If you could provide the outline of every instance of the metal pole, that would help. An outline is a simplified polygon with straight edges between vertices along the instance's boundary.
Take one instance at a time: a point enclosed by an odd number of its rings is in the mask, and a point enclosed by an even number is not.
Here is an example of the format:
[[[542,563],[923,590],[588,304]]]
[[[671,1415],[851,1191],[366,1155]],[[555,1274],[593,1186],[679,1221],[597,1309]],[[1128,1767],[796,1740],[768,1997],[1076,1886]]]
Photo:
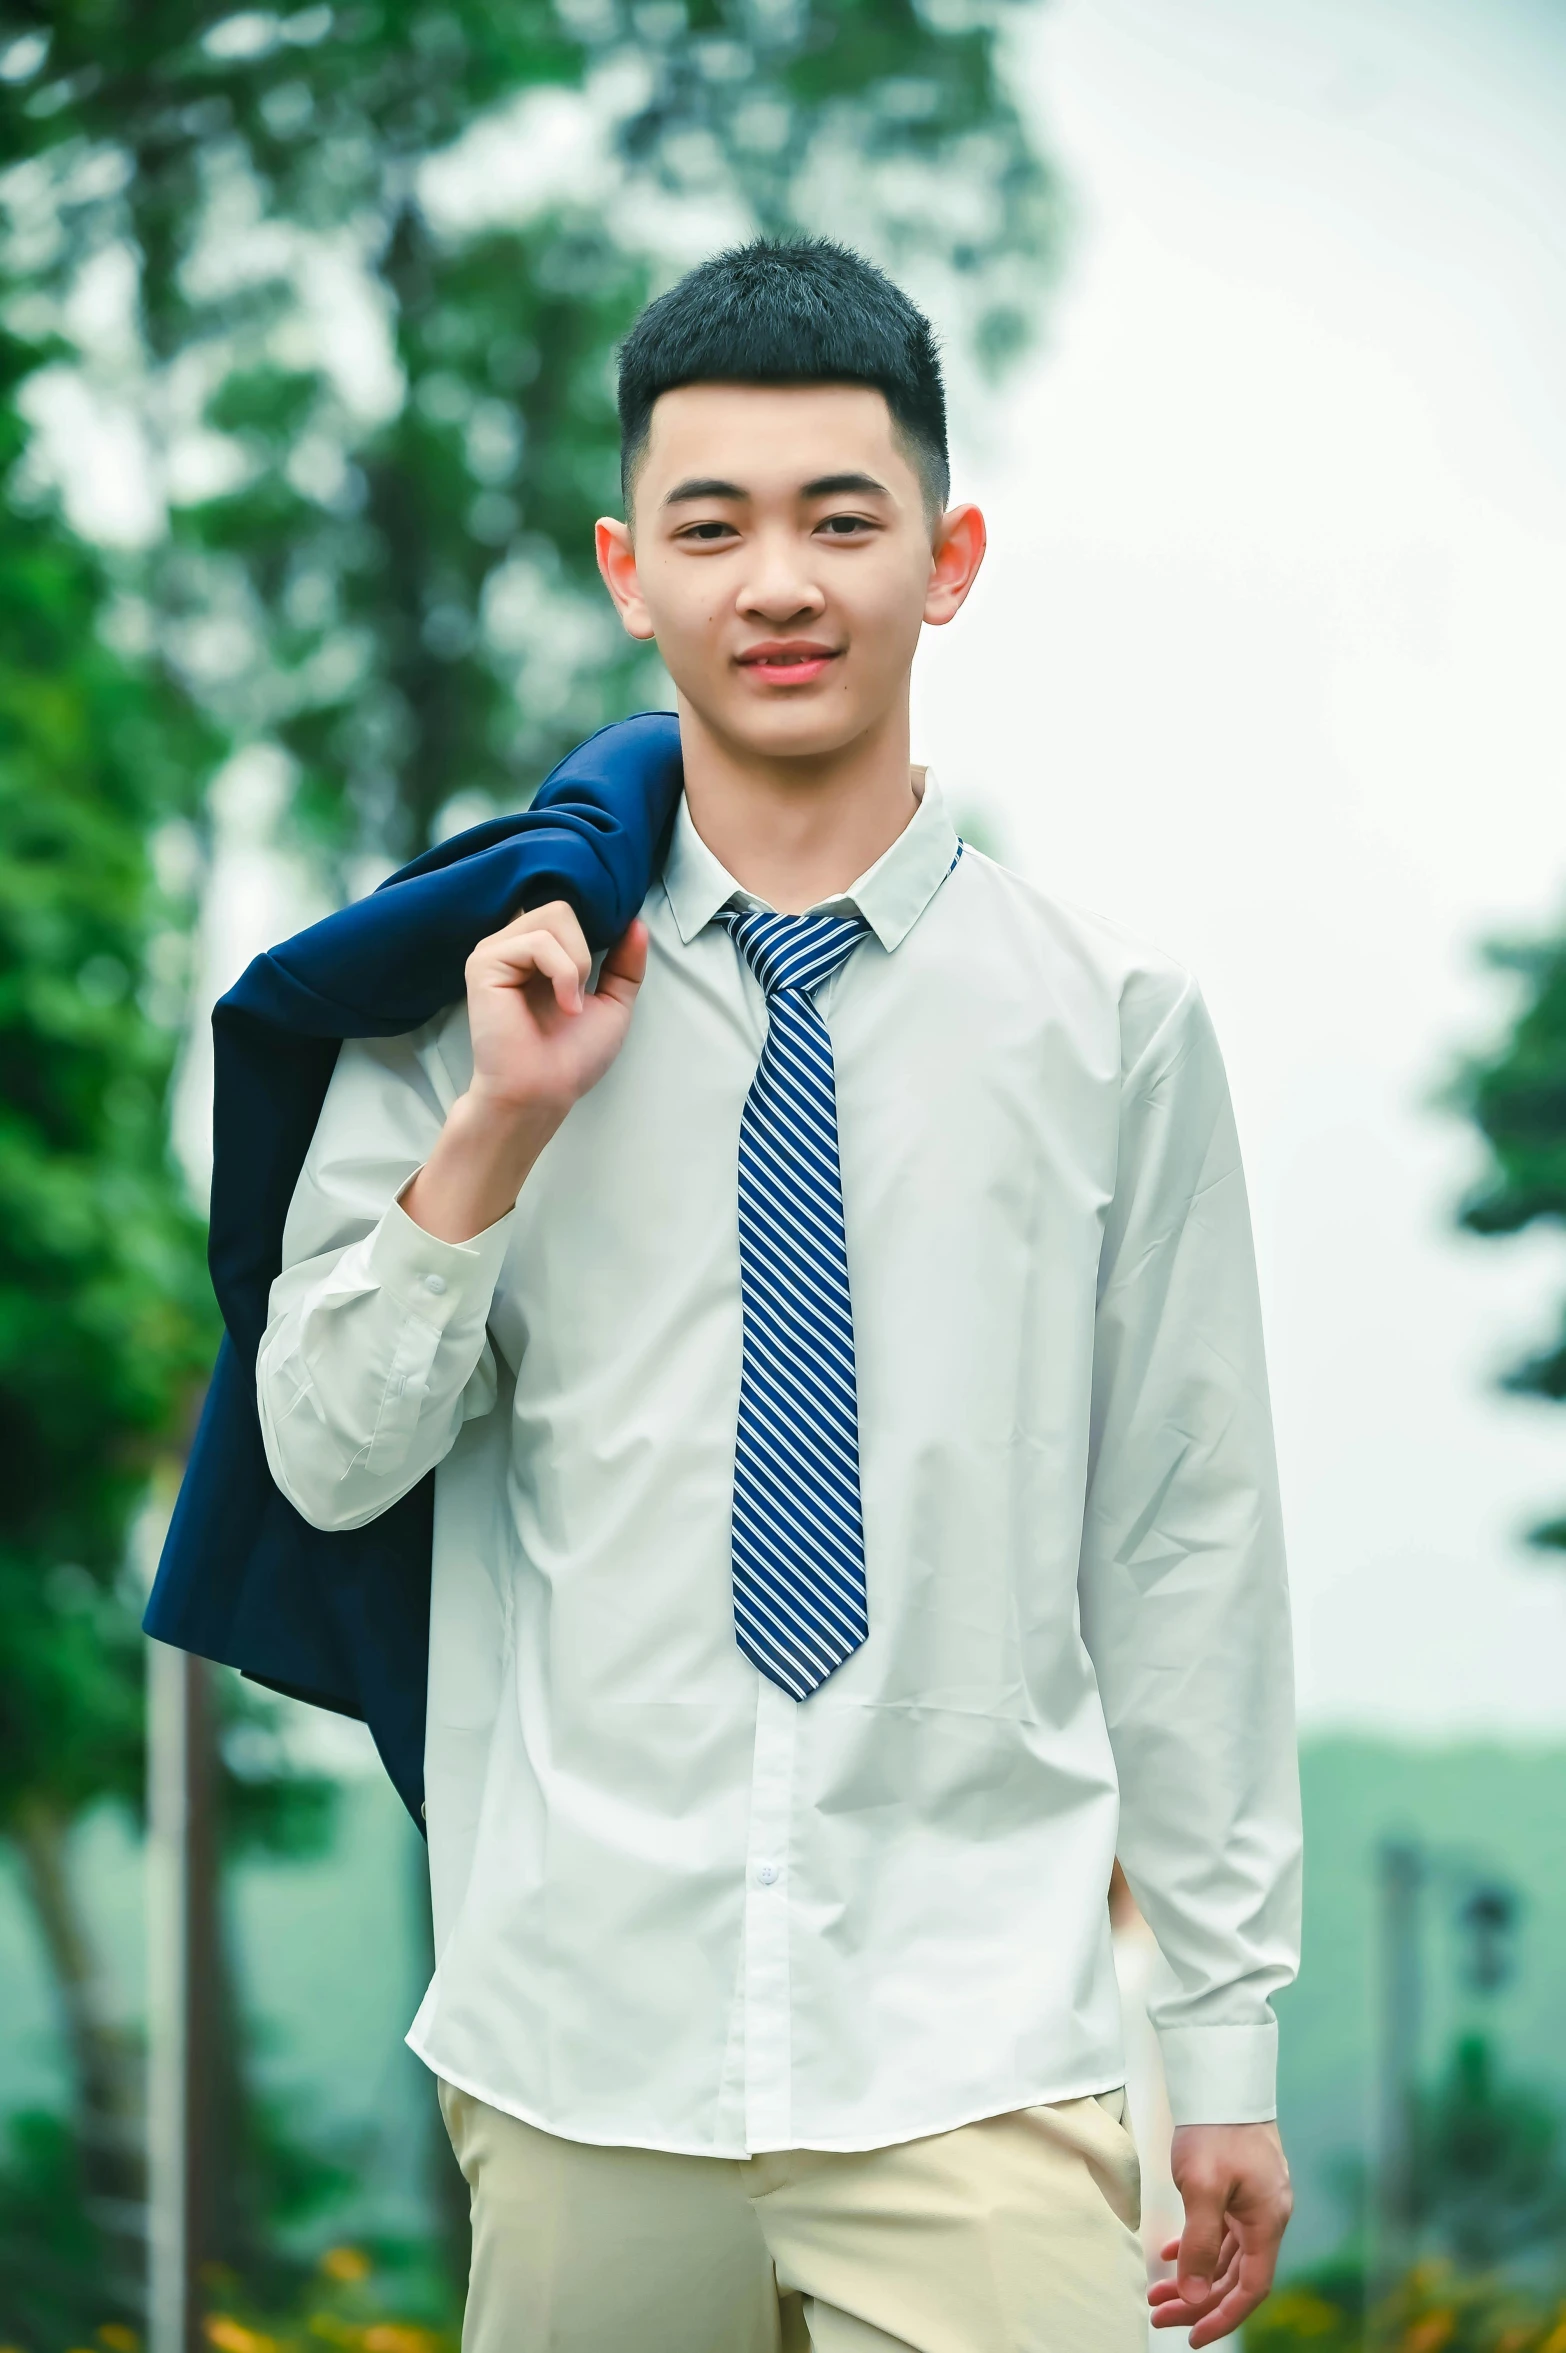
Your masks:
[[[1422,1999],[1420,1912],[1426,1867],[1423,1849],[1413,1840],[1387,1840],[1379,1850],[1378,1865],[1381,1929],[1373,2259],[1370,2271],[1371,2342],[1375,2342],[1376,2318],[1414,2257],[1418,2224],[1418,2113]]]
[[[205,2353],[198,2288],[201,2264],[209,2248],[213,2149],[211,2132],[213,1955],[208,1951],[213,1925],[216,1868],[210,1678],[206,1662],[153,1641],[148,1645],[148,1960],[149,2353]]]
[[[155,1641],[148,1644],[148,1840],[147,1844],[148,2000],[149,2353],[186,2353],[188,2280],[185,2185],[186,1967],[185,1847],[187,1808],[187,1733],[184,1655]]]

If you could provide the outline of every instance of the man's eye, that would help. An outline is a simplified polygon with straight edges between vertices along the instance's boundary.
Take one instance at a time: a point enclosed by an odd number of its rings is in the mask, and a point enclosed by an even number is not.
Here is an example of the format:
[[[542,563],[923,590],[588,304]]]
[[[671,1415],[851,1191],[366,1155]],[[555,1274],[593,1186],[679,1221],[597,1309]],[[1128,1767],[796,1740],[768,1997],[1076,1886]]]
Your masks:
[[[711,521],[692,525],[678,535],[683,539],[710,542],[733,536],[733,526],[721,521]]]
[[[828,535],[842,537],[859,536],[872,528],[869,518],[857,515],[835,515],[825,518],[818,528]]]

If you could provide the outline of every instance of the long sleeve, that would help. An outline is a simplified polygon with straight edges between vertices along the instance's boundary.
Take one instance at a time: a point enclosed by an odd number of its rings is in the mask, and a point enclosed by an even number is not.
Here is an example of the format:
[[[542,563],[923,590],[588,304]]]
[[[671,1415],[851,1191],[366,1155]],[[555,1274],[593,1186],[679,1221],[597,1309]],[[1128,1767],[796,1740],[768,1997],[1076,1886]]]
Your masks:
[[[410,1037],[345,1043],[292,1201],[257,1366],[257,1399],[267,1459],[278,1486],[308,1522],[327,1531],[358,1527],[386,1510],[447,1454],[464,1421],[491,1409],[497,1377],[485,1325],[513,1221],[510,1215],[464,1245],[446,1243],[424,1232],[398,1206],[398,1196],[431,1149],[464,1079],[449,1067],[442,1044],[453,1035],[449,1016]]]
[[[1270,1998],[1296,1974],[1299,1931],[1300,1833],[1287,1581],[1248,1208],[1228,1090],[1216,1042],[1198,992],[1187,981],[1127,1016],[1134,1052],[1123,1083],[1118,1176],[1103,1243],[1095,1348],[1092,1449],[1080,1582],[1082,1630],[1097,1673],[1121,1786],[1120,1859],[1167,1964],[1152,2007],[1176,2123],[1259,2121],[1275,2114],[1276,2026]]]

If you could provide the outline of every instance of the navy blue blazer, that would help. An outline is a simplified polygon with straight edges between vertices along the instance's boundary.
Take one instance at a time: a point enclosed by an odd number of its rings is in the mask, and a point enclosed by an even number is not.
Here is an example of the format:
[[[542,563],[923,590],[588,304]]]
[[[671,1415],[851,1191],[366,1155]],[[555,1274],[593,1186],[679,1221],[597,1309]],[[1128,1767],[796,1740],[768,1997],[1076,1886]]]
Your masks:
[[[594,950],[611,945],[635,915],[661,862],[682,781],[677,720],[651,713],[602,730],[558,766],[527,810],[456,835],[402,869],[374,892],[256,959],[215,1009],[214,1149],[209,1264],[226,1331],[144,1619],[144,1630],[161,1641],[230,1665],[272,1687],[367,1722],[387,1771],[416,1821],[421,1820],[434,1474],[372,1523],[347,1532],[312,1529],[276,1489],[263,1454],[254,1373],[291,1199],[344,1037],[406,1034],[464,995],[464,963],[475,945],[526,906],[569,899]]]

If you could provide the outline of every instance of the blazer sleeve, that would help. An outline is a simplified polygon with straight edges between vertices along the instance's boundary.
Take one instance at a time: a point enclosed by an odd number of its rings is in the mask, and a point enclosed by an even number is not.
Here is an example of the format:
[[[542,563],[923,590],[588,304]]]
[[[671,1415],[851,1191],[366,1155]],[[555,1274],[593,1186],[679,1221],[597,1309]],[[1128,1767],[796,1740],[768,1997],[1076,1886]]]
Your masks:
[[[490,1411],[496,1396],[496,1369],[486,1324],[514,1222],[514,1211],[465,1244],[449,1244],[423,1231],[400,1208],[399,1197],[432,1148],[464,1080],[465,1015],[461,1007],[407,1037],[345,1041],[292,1199],[257,1367],[257,1402],[268,1462],[278,1487],[307,1521],[324,1531],[357,1527],[380,1516],[446,1456],[464,1421]]]

